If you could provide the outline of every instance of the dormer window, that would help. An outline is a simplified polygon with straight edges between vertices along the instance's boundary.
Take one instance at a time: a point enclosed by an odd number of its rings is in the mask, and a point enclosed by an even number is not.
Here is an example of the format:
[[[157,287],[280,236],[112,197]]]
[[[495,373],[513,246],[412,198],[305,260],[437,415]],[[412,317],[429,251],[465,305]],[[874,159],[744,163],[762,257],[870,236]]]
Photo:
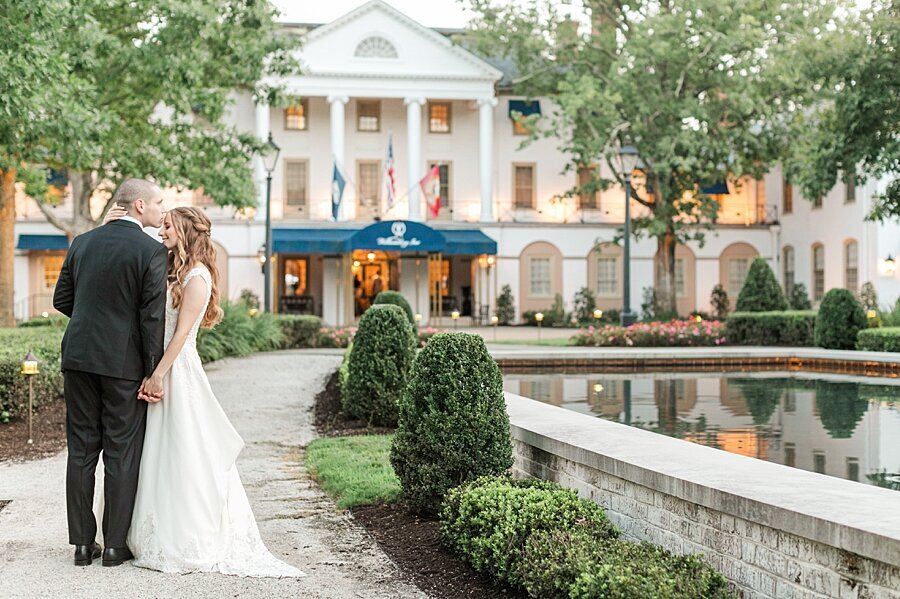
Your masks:
[[[398,58],[398,54],[395,46],[386,39],[379,36],[372,36],[359,43],[354,53],[354,57],[373,58]]]

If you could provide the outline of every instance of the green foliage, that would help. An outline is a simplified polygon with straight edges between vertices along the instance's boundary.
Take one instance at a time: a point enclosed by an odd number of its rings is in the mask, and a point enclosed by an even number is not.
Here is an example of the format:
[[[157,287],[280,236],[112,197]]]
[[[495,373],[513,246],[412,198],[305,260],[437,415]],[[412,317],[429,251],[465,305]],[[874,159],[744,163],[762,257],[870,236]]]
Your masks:
[[[441,513],[441,533],[443,542],[477,571],[487,573],[513,586],[521,586],[528,564],[524,559],[526,543],[531,535],[552,531],[566,532],[585,531],[598,539],[618,537],[619,532],[608,520],[602,508],[592,501],[579,498],[576,492],[553,483],[534,479],[518,481],[503,477],[484,477],[451,490],[447,495]]]
[[[283,347],[285,337],[281,326],[275,315],[263,313],[251,316],[247,307],[241,303],[235,304],[225,301],[220,304],[224,313],[223,320],[212,329],[200,329],[197,341],[198,354],[203,362],[212,362],[223,358],[245,356],[256,352],[276,350]]]
[[[315,439],[306,449],[305,460],[313,477],[329,495],[335,498],[339,510],[361,506],[395,502],[400,489],[399,481],[391,468],[388,458],[392,438],[388,434]]]
[[[254,309],[259,310],[261,306],[260,299],[258,295],[250,289],[241,289],[239,299],[239,303],[243,303],[250,309]]]
[[[859,292],[858,299],[864,310],[878,310],[878,299],[877,292],[874,285],[870,282],[866,282],[862,286]]]
[[[415,339],[403,310],[395,305],[383,304],[370,307],[363,315],[354,338],[348,361],[349,372],[342,409],[351,418],[363,420],[374,426],[396,426],[399,400],[406,386],[410,368],[414,358]]]
[[[285,315],[279,314],[274,317],[282,330],[284,337],[284,349],[308,348],[315,347],[318,339],[319,333],[322,327],[322,322],[320,317],[311,315]]]
[[[817,311],[807,310],[805,311],[744,312],[736,312],[727,317],[725,335],[729,343],[735,345],[798,346],[814,346]]]
[[[725,579],[696,556],[679,556],[649,543],[634,543],[618,539],[599,539],[584,531],[567,532],[555,530],[532,534],[526,543],[523,572],[524,586],[530,596],[545,599],[568,599],[573,596],[588,599],[723,599],[731,597]]]
[[[586,287],[582,287],[576,292],[573,303],[573,315],[579,324],[589,324],[595,321],[593,313],[596,307],[595,297],[592,291]]]
[[[850,291],[842,288],[836,288],[828,291],[823,298],[817,315],[815,327],[815,341],[818,346],[829,349],[855,349],[858,331],[868,327],[865,313],[859,303]]]
[[[878,310],[878,317],[883,326],[888,327],[900,327],[900,299],[899,297],[892,309]]]
[[[513,461],[508,418],[504,401],[502,377],[498,366],[488,352],[482,337],[464,333],[441,333],[433,336],[416,358],[406,390],[401,401],[399,423],[391,453],[391,461],[402,483],[402,499],[413,511],[436,514],[448,489],[483,475],[503,473],[511,467]]]
[[[52,327],[55,327],[63,329],[67,328],[70,319],[66,316],[61,314],[57,314],[46,317],[38,317],[18,323],[18,328]]]
[[[804,284],[800,283],[794,283],[789,291],[787,299],[790,310],[812,310],[812,304],[808,293]]]
[[[556,294],[553,305],[548,309],[527,311],[523,313],[523,321],[528,325],[533,326],[537,326],[536,314],[539,312],[543,314],[543,319],[540,326],[549,327],[566,327],[570,325],[570,316],[566,313],[563,299],[561,294]]]
[[[349,377],[349,358],[352,347],[352,343],[343,351],[342,361],[338,371],[338,389],[342,406],[348,399],[348,389],[347,384]]]
[[[900,352],[900,327],[886,327],[862,330],[858,333],[857,340],[857,345],[859,350],[868,351],[894,352]]]
[[[735,378],[730,380],[741,392],[745,400],[747,408],[753,418],[754,424],[763,425],[768,423],[775,411],[783,395],[784,388],[770,380],[750,378]]]
[[[496,314],[499,324],[504,325],[510,324],[515,318],[515,306],[514,299],[510,285],[503,285],[501,293],[496,300]]]
[[[53,401],[61,399],[63,394],[63,378],[60,370],[62,330],[57,327],[40,327],[36,328],[0,328],[0,424],[27,415],[29,391],[28,378],[21,374],[21,364],[28,352],[32,352],[39,360],[39,374],[33,375],[34,399],[33,406],[37,409]]]
[[[787,310],[788,305],[781,288],[766,260],[757,256],[753,261],[748,272],[745,282],[739,294],[736,304],[736,312],[765,312]]]
[[[399,306],[404,312],[413,330],[414,335],[417,328],[417,324],[415,320],[413,311],[409,303],[403,295],[396,291],[389,290],[380,292],[375,298],[372,305],[385,304],[389,304]]]
[[[826,382],[816,382],[816,409],[822,424],[832,438],[841,439],[851,438],[857,425],[867,410],[868,402],[860,396],[858,383],[848,383]]]
[[[722,321],[727,317],[730,310],[730,300],[725,289],[721,284],[717,284],[711,292],[710,303],[713,309],[713,313],[716,319]]]
[[[641,318],[643,322],[664,321],[674,320],[678,318],[677,312],[666,307],[667,304],[662,300],[662,296],[653,286],[644,287],[643,292],[641,308]]]

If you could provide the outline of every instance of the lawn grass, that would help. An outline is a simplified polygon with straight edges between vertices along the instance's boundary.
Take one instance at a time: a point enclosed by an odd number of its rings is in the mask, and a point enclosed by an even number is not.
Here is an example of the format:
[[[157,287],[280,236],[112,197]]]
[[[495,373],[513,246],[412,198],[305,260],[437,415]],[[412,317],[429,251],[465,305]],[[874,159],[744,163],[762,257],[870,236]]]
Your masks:
[[[316,439],[306,449],[306,463],[312,475],[325,491],[336,500],[338,508],[345,509],[360,506],[395,502],[400,490],[400,483],[388,461],[392,435],[365,435]]]

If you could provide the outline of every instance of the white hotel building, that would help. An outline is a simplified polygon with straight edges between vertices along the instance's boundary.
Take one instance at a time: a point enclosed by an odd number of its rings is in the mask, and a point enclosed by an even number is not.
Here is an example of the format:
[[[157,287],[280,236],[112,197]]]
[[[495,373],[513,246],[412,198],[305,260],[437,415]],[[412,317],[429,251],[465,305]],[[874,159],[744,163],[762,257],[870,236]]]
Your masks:
[[[319,314],[328,325],[350,325],[379,289],[399,289],[428,325],[457,308],[466,322],[486,320],[503,285],[511,286],[517,313],[549,308],[559,293],[569,308],[579,288],[592,288],[602,309],[622,309],[623,249],[610,244],[624,221],[624,192],[618,187],[589,196],[558,199],[576,184],[575,173],[561,174],[569,161],[553,138],[527,143],[509,113],[553,110],[547,97],[530,104],[509,92],[508,74],[450,41],[449,32],[426,28],[379,0],[373,0],[329,24],[290,26],[305,37],[301,53],[303,75],[282,82],[303,101],[290,109],[254,105],[249,95],[237,96],[230,117],[241,129],[272,137],[282,150],[272,180],[273,302],[276,311]],[[709,310],[710,291],[720,282],[734,301],[753,256],[769,260],[782,282],[804,283],[815,301],[829,288],[875,283],[881,303],[893,303],[900,294],[900,274],[889,258],[900,256],[900,225],[863,222],[879,182],[848,189],[842,182],[816,203],[797,197],[776,169],[762,180],[728,185],[716,227],[708,233],[703,247],[693,244],[677,248],[678,311]],[[225,295],[235,300],[245,288],[264,295],[259,255],[265,239],[265,171],[260,160],[256,166],[260,208],[253,214],[236,215],[188,192],[171,192],[171,203],[204,205],[213,220]],[[66,238],[49,224],[31,200],[19,197],[15,292],[18,319],[51,311],[50,299],[66,248]],[[631,308],[638,311],[643,288],[653,285],[655,240],[632,242]],[[416,184],[435,163],[441,165],[441,213],[435,218],[430,216]],[[340,164],[347,182],[339,220],[331,219],[332,157]],[[398,201],[387,211],[383,178],[389,138],[392,142]],[[63,217],[72,205],[64,201],[57,210]]]

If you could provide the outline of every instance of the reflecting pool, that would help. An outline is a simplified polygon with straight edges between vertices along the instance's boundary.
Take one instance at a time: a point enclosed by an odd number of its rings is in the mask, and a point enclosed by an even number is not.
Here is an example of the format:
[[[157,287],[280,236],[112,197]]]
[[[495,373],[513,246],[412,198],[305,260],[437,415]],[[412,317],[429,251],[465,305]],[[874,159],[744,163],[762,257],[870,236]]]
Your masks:
[[[900,381],[839,376],[792,373],[694,373],[682,375],[667,372],[631,374],[504,374],[504,390],[583,413],[723,450],[828,475],[900,490]]]

